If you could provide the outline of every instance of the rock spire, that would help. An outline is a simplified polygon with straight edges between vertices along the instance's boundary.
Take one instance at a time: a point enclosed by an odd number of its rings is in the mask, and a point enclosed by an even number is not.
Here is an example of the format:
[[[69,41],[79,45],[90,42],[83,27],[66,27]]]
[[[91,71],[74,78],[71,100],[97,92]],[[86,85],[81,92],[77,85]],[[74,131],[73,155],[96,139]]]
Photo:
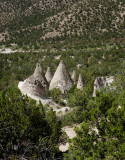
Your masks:
[[[114,77],[113,76],[107,77],[102,77],[104,76],[100,77],[97,77],[94,82],[94,86],[93,97],[96,97],[96,91],[100,92],[101,88],[102,88],[105,87],[103,88],[109,87],[111,89],[115,89],[111,87],[111,83],[114,81]]]
[[[72,77],[71,77],[75,85],[77,82],[77,78],[76,71],[74,69],[73,72]]]
[[[68,90],[70,89],[72,85],[72,81],[69,73],[63,61],[61,60],[58,67],[57,68],[57,69],[51,81],[49,89],[51,90],[51,89],[55,88],[59,88],[63,94]]]
[[[53,77],[53,74],[49,66],[46,72],[45,76],[48,82],[50,83]]]
[[[81,74],[79,74],[79,76],[77,84],[77,88],[81,90],[84,88],[82,87],[86,87],[86,85],[84,81],[84,79],[83,79]]]
[[[44,73],[39,63],[37,63],[36,68],[33,75],[34,76],[36,80],[40,81],[42,85],[45,89],[48,89],[49,87],[49,85],[47,81]]]
[[[93,97],[97,96],[96,95],[96,91],[98,91],[98,93],[103,86],[105,87],[106,85],[106,80],[103,76],[101,77],[97,77],[94,82],[94,88]]]

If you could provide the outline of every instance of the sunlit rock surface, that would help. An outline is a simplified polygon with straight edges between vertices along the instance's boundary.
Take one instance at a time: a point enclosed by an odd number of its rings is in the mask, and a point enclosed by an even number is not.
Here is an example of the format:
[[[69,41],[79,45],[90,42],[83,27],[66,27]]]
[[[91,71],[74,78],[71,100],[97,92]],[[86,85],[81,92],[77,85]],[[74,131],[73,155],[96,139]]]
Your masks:
[[[59,65],[51,81],[49,89],[50,89],[50,90],[54,88],[58,88],[60,89],[62,93],[64,93],[69,90],[72,86],[73,82],[72,81],[69,73],[63,61],[61,60]]]
[[[34,76],[36,80],[40,81],[42,85],[45,89],[48,89],[49,87],[49,85],[47,81],[44,73],[39,63],[37,63],[36,68],[33,75]]]
[[[84,79],[83,79],[81,74],[80,74],[78,79],[77,86],[78,89],[83,90],[84,86],[85,88],[86,86]]]
[[[26,95],[27,95],[33,98],[35,97],[38,98],[36,97],[40,98],[43,98],[43,100],[46,96],[45,89],[42,85],[40,81],[36,80],[34,76],[33,75],[31,76],[22,82],[23,81],[19,82],[18,87],[23,94]]]
[[[100,91],[102,87],[107,88],[105,87],[110,87],[112,82],[114,81],[114,77],[113,76],[109,77],[105,77],[101,76],[103,77],[97,77],[94,82],[94,86],[93,97],[97,96],[96,95],[96,91],[100,92]]]
[[[50,83],[53,77],[53,74],[50,68],[49,66],[46,72],[45,76],[48,82],[49,83]]]
[[[72,77],[71,77],[75,85],[77,82],[77,77],[76,72],[77,71],[73,70]]]

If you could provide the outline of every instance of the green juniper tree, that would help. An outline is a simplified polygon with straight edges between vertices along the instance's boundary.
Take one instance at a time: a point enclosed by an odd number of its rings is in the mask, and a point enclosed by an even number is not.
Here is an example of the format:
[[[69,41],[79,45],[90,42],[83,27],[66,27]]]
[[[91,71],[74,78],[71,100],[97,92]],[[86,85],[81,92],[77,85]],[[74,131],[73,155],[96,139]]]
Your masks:
[[[71,160],[89,160],[87,159],[94,160],[103,160],[101,159],[107,160],[109,159],[114,160],[121,159],[119,160],[124,160],[125,158],[125,132],[124,128],[125,124],[125,99],[123,98],[125,95],[125,91],[119,98],[115,97],[118,95],[112,93],[112,92],[105,93],[105,94],[101,92],[98,95],[94,100],[93,103],[93,107],[91,108],[90,105],[92,106],[92,103],[88,103],[87,107],[92,109],[90,109],[88,113],[85,111],[83,114],[84,118],[84,122],[81,124],[81,128],[79,129],[77,128],[75,129],[77,136],[68,142],[70,142],[69,152],[70,153],[65,155],[66,159]]]
[[[47,158],[50,159],[54,159],[54,158],[59,151],[58,148],[59,136],[61,132],[59,125],[57,121],[55,113],[51,110],[52,111],[48,112],[49,119],[47,120],[43,105],[42,104],[36,105],[36,103],[34,100],[30,99],[26,96],[21,95],[20,91],[16,88],[10,88],[5,91],[1,91],[0,94],[0,158],[6,159],[14,157],[18,159],[19,158],[30,158],[43,159],[43,160]]]

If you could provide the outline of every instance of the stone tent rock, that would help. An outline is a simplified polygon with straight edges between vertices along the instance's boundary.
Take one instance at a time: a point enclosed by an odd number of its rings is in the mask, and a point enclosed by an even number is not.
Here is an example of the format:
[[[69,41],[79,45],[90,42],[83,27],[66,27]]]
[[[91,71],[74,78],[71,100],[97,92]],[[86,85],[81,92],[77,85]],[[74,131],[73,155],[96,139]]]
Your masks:
[[[23,94],[26,95],[26,94],[30,97],[34,99],[34,97],[38,97],[43,99],[46,98],[45,88],[43,87],[40,81],[36,80],[36,79],[33,75],[28,78],[23,82],[19,82],[18,87]]]
[[[94,88],[93,97],[97,96],[96,95],[96,91],[98,91],[99,92],[102,87],[106,85],[106,81],[104,77],[103,76],[101,77],[97,77],[94,82]]]
[[[82,87],[86,87],[86,85],[84,81],[84,79],[83,79],[81,74],[79,74],[79,76],[77,84],[77,88],[81,90],[84,88]]]
[[[110,85],[114,80],[113,76],[109,77],[105,77],[101,76],[103,77],[97,77],[94,82],[94,86],[93,97],[97,96],[96,95],[96,91],[100,92],[101,88],[104,87],[104,88],[108,86],[110,86]]]
[[[71,77],[75,85],[77,82],[77,78],[76,71],[74,69],[73,72],[72,77]]]
[[[49,66],[46,72],[45,76],[48,82],[50,83],[53,77],[53,74]]]
[[[39,63],[37,63],[36,68],[33,75],[34,76],[36,80],[40,81],[42,85],[45,89],[46,91],[49,87],[49,85],[47,81],[44,73]]]
[[[50,89],[50,90],[54,88],[58,88],[60,89],[62,93],[64,93],[71,88],[73,83],[72,82],[70,75],[63,61],[61,60],[59,65],[51,81],[49,89]]]

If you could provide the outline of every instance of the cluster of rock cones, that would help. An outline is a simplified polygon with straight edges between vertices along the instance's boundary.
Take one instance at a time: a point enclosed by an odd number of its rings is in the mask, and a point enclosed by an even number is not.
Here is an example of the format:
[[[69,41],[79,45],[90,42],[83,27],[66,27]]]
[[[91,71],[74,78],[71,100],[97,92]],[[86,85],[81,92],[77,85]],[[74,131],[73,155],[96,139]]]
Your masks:
[[[45,75],[39,63],[37,63],[36,68],[33,74],[34,75],[32,75],[22,82],[19,82],[18,87],[21,91],[22,93],[26,95],[26,94],[31,97],[33,97],[33,96],[45,99],[46,97],[46,90],[49,89],[58,88],[61,90],[62,94],[64,94],[71,88],[73,84],[77,84],[77,88],[81,90],[86,86],[86,85],[80,73],[78,81],[77,83],[77,78],[76,71],[73,71],[72,78],[71,77],[63,61],[61,60],[54,75],[53,74],[49,66]]]

